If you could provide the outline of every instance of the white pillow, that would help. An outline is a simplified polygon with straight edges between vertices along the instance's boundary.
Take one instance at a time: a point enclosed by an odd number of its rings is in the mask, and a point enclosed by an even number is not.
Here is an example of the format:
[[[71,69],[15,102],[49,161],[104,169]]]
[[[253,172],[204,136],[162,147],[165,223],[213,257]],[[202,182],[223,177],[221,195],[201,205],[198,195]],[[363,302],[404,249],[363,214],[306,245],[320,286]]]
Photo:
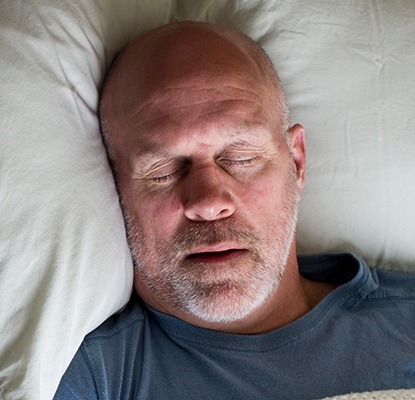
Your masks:
[[[300,251],[354,250],[371,264],[414,271],[412,244],[414,238],[415,212],[411,203],[415,196],[414,130],[415,94],[415,5],[411,0],[366,2],[323,1],[251,1],[201,0],[193,2],[162,0],[79,0],[75,3],[62,0],[2,1],[0,16],[0,303],[0,398],[7,399],[51,399],[62,375],[85,335],[125,304],[131,291],[132,267],[116,192],[101,141],[96,114],[99,90],[105,70],[115,53],[144,31],[174,20],[205,20],[234,27],[256,39],[271,55],[286,89],[293,122],[302,122],[308,134],[308,180],[301,206],[298,233]]]

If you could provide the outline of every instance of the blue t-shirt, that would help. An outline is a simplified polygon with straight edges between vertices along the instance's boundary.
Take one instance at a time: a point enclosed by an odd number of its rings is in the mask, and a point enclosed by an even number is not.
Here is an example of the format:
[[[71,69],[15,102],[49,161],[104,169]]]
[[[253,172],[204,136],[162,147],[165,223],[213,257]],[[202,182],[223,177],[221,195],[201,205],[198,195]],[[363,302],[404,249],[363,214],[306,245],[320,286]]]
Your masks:
[[[113,316],[86,337],[60,383],[55,399],[103,399],[108,400],[123,399],[199,399],[317,399],[344,393],[415,387],[415,275],[383,271],[377,269],[369,270],[361,260],[348,253],[299,257],[300,272],[309,279],[341,284],[307,314],[292,323],[269,333],[257,335],[235,335],[199,328],[171,316],[151,310],[135,298],[122,313]]]

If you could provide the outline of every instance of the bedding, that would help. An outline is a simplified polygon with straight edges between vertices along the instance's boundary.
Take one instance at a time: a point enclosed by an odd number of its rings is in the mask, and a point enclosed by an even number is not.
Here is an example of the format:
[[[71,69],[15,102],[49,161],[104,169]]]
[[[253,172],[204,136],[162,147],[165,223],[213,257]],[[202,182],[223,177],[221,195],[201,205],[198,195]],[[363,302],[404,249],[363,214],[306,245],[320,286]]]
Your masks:
[[[322,400],[410,400],[415,399],[415,390],[387,390],[383,391],[378,391],[359,393],[354,393],[332,397],[328,397]]]
[[[413,242],[415,235],[415,194],[413,153],[415,149],[415,4],[412,0],[332,1],[199,0],[191,2],[180,0],[79,0],[75,2],[60,0],[6,1],[0,4],[0,395],[3,400],[32,399],[51,399],[65,370],[85,335],[126,304],[132,288],[132,266],[116,191],[101,139],[97,117],[98,98],[105,71],[116,53],[139,34],[170,21],[183,20],[201,20],[227,25],[246,33],[261,44],[270,55],[284,84],[293,123],[300,122],[306,128],[308,144],[308,164],[307,181],[299,215],[298,235],[299,251],[305,253],[344,250],[357,252],[368,264],[415,273]]]

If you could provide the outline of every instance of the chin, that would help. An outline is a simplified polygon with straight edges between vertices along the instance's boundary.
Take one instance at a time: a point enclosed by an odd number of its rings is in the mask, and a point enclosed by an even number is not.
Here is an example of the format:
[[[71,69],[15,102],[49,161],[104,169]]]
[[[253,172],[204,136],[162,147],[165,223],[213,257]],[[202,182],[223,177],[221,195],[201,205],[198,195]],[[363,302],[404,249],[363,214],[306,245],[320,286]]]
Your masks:
[[[205,288],[201,294],[201,292],[191,297],[185,306],[186,312],[208,323],[219,323],[224,324],[236,322],[246,318],[250,315],[267,300],[275,289],[276,284],[268,285],[262,285],[259,289],[257,286],[247,289],[243,289],[233,284],[226,283],[221,284],[217,284],[209,288]]]

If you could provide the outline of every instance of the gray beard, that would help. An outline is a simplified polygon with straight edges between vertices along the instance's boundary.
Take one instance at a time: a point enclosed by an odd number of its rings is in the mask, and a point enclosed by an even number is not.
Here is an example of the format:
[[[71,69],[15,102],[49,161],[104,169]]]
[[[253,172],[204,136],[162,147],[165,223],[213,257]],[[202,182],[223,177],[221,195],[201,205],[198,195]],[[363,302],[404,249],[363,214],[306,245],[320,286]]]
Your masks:
[[[192,222],[188,229],[177,234],[173,244],[160,245],[155,252],[148,251],[149,245],[129,215],[125,213],[130,244],[137,276],[149,289],[157,299],[180,312],[190,314],[207,322],[218,323],[228,323],[242,319],[250,314],[268,299],[277,289],[285,270],[295,232],[299,196],[293,175],[292,180],[284,207],[280,212],[278,224],[280,234],[275,233],[270,237],[259,237],[256,233],[255,227],[246,221],[242,223],[231,218],[210,222]],[[249,250],[249,257],[227,269],[228,273],[216,273],[202,263],[190,261],[185,258],[191,249],[200,246],[211,246],[225,242],[233,242]],[[149,273],[149,266],[159,266],[157,273]]]

